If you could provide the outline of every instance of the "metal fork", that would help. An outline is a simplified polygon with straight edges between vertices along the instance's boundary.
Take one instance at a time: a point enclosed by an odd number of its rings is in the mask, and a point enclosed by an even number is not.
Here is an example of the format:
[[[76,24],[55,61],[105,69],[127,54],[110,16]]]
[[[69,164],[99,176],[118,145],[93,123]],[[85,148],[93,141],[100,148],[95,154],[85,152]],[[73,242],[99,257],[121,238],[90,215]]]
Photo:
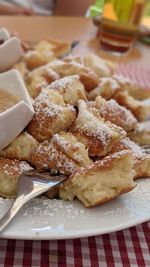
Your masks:
[[[43,172],[41,173],[35,170],[31,170],[21,174],[19,178],[17,194],[14,202],[10,208],[6,213],[0,220],[0,232],[4,230],[4,229],[10,222],[24,205],[29,201],[34,198],[44,193],[49,190],[49,189],[59,185],[60,184],[64,181],[68,179],[68,177],[63,175],[51,175],[51,174],[47,172]]]

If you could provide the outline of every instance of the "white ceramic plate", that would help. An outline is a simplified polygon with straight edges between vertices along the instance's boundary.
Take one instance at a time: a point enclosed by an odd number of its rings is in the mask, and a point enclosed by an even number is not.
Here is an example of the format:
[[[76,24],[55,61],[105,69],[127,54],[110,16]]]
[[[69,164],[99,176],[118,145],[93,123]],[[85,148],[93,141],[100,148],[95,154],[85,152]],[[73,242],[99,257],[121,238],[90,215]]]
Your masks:
[[[41,199],[37,199],[27,204],[27,205],[18,215],[14,220],[0,236],[4,238],[25,239],[39,240],[65,239],[83,237],[107,233],[127,228],[149,220],[150,218],[150,179],[146,179],[144,180],[139,180],[138,185],[133,191],[118,198],[110,202],[97,207],[88,209],[84,208],[82,204],[76,201],[72,202],[68,202],[57,200]],[[0,198],[0,217],[5,212],[11,203],[11,200]]]

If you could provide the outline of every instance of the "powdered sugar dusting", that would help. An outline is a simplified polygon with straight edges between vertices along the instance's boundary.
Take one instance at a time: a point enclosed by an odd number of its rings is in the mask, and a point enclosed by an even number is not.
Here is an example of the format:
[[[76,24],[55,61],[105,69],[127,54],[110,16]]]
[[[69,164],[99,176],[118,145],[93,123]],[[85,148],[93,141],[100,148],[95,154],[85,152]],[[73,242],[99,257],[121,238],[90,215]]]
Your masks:
[[[150,121],[148,121],[144,122],[138,123],[136,128],[135,129],[135,133],[139,133],[146,132],[150,133]]]
[[[103,87],[108,84],[112,90],[115,90],[119,88],[119,86],[118,82],[114,79],[110,77],[103,77],[105,78],[101,78],[100,82],[100,86]]]
[[[66,88],[71,86],[72,84],[77,82],[78,80],[79,82],[79,76],[77,75],[71,75],[73,76],[68,76],[54,82],[50,84],[51,85],[47,88],[50,89],[56,90],[60,91],[58,90],[64,91]]]
[[[3,166],[2,165],[3,172],[4,174],[9,175],[20,175],[22,172],[27,171],[32,169],[32,167],[26,162],[25,161],[11,160],[4,159]]]
[[[86,103],[82,101],[80,101],[79,108],[79,114],[77,119],[76,122],[75,128],[80,130],[82,133],[82,131],[86,133],[87,135],[91,136],[91,135],[101,141],[104,147],[106,147],[108,144],[108,140],[111,140],[113,133],[113,132],[110,127],[107,126],[104,122],[93,115],[92,112],[88,111],[87,106],[86,108]]]
[[[118,125],[128,130],[132,130],[135,126],[137,122],[136,118],[135,118],[131,112],[124,107],[120,106],[114,99],[110,100],[101,104],[99,111],[100,111],[100,114],[104,119],[109,120],[117,125]]]

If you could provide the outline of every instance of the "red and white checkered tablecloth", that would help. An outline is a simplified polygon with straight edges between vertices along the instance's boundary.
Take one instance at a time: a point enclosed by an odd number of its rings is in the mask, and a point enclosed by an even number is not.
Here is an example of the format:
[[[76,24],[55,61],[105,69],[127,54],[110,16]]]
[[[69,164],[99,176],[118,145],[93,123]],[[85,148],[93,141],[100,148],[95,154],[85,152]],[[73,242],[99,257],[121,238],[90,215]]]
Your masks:
[[[126,230],[104,235],[80,239],[52,241],[30,241],[6,240],[0,239],[0,267],[49,267],[108,267],[150,267],[150,222],[149,222]]]

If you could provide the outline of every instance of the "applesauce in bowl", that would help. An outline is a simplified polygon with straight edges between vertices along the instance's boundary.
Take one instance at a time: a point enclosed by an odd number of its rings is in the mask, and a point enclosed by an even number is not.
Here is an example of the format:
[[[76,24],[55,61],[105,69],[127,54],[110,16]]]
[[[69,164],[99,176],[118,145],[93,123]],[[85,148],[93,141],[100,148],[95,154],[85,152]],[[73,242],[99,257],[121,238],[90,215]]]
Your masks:
[[[15,96],[9,92],[8,92],[4,90],[0,89],[0,113],[3,112],[17,104],[19,101],[19,99]]]

